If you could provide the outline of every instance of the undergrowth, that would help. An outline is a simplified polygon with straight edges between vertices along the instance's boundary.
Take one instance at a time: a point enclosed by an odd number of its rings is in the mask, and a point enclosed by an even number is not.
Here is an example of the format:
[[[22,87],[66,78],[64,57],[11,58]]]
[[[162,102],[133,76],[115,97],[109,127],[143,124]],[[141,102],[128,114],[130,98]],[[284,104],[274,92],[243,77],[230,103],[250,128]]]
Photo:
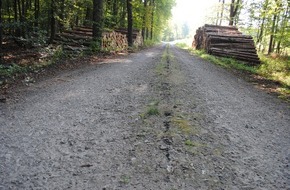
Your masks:
[[[144,40],[144,42],[143,47],[148,48],[146,47],[151,47],[159,43],[159,41],[153,40]]]
[[[26,73],[38,71],[41,68],[46,67],[50,65],[52,65],[58,62],[62,59],[66,57],[66,56],[63,50],[62,46],[57,46],[53,51],[51,54],[51,55],[50,59],[40,62],[36,64],[28,65],[20,65],[16,64],[4,65],[0,64],[0,81],[2,85],[3,81],[1,80],[6,80],[12,78],[13,78],[19,74],[26,74]],[[50,51],[52,50],[47,50]]]

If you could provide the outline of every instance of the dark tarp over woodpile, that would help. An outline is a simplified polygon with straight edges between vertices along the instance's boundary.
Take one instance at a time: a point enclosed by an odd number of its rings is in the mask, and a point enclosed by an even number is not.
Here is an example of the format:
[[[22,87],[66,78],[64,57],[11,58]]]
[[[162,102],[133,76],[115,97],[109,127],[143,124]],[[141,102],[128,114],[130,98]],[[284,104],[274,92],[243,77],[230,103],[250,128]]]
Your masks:
[[[248,35],[244,35],[240,32],[239,32],[237,28],[233,26],[225,26],[209,25],[207,24],[201,27],[196,31],[196,35],[194,37],[194,41],[193,45],[197,49],[204,49],[208,53],[212,55],[220,56],[225,57],[230,57],[247,62],[251,64],[259,64],[260,62],[259,58],[257,54],[254,42],[252,37]]]

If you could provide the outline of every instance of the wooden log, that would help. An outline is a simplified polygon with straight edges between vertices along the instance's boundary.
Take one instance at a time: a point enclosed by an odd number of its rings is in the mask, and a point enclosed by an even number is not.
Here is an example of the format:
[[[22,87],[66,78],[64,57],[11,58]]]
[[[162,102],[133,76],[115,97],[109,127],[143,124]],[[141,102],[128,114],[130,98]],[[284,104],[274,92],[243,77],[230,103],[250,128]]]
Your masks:
[[[212,51],[211,54],[213,55],[229,57],[233,57],[237,59],[241,59],[243,60],[248,59],[252,61],[259,62],[259,58],[256,54],[252,53],[237,52],[233,51],[216,50],[210,50]]]
[[[230,49],[233,48],[249,49],[253,49],[256,50],[255,47],[254,48],[252,44],[245,43],[247,44],[241,43],[211,43],[211,47],[222,48]]]
[[[259,62],[258,54],[257,56],[255,45],[252,37],[248,35],[244,35],[240,32],[239,32],[237,28],[232,26],[225,26],[205,25],[205,26],[198,28],[194,37],[194,41],[193,45],[194,45],[196,49],[203,49],[207,52],[214,55],[223,56],[229,56],[234,57],[241,60],[248,61],[246,60],[257,63]]]
[[[226,37],[234,38],[249,39],[253,39],[253,37],[249,35],[234,34],[230,34],[224,33],[221,34],[210,32],[205,34],[207,38],[208,37],[219,37],[217,38],[221,37],[228,38]]]
[[[92,32],[85,31],[87,32],[83,31],[71,30],[66,30],[62,32],[64,33],[76,35],[88,36],[92,36]]]

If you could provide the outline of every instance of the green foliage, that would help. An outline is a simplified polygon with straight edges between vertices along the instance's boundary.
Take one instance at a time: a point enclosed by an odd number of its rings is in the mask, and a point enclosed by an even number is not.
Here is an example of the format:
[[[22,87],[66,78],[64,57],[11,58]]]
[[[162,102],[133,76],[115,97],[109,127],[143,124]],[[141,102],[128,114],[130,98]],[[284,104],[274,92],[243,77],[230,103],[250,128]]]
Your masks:
[[[61,59],[65,56],[65,54],[63,50],[63,48],[60,44],[59,46],[57,46],[53,53],[52,58],[52,63],[55,63]]]
[[[257,71],[259,74],[263,76],[272,80],[278,81],[289,88],[290,88],[290,57],[280,57],[274,58],[260,54],[260,57],[262,61],[262,63],[259,67]]]
[[[186,43],[176,43],[176,47],[177,46],[183,49],[188,49],[188,47]]]
[[[131,177],[127,175],[122,175],[120,181],[120,183],[127,184],[129,184],[131,179]]]
[[[290,22],[289,18],[290,14],[290,10],[289,1],[285,0],[263,0],[265,1],[248,0],[243,9],[244,15],[248,17],[246,22],[241,23],[242,28],[244,32],[253,36],[257,43],[257,48],[260,52],[265,53],[270,53],[274,52],[280,54],[289,54],[289,51],[287,51],[287,47],[290,47],[290,27],[289,29]]]
[[[190,141],[188,138],[185,142],[185,145],[190,146],[195,146],[194,142]]]
[[[24,72],[26,72],[28,68],[26,67],[24,67],[14,64],[9,66],[8,67],[3,65],[0,65],[0,76],[7,77],[11,77],[16,74]]]
[[[145,40],[144,43],[144,47],[151,47],[159,43],[160,42],[156,40],[152,40],[148,39],[149,40]]]
[[[100,52],[102,50],[101,43],[98,41],[92,41],[90,44],[90,48],[92,52]]]
[[[245,71],[253,73],[257,73],[257,68],[252,66],[250,66],[241,61],[232,58],[220,57],[219,57],[207,54],[204,50],[195,50],[191,48],[189,48],[189,51],[196,55],[197,55],[202,58],[216,64],[221,66],[225,68],[233,68],[239,70]]]
[[[156,105],[152,105],[147,109],[146,114],[148,116],[159,115],[160,113]]]

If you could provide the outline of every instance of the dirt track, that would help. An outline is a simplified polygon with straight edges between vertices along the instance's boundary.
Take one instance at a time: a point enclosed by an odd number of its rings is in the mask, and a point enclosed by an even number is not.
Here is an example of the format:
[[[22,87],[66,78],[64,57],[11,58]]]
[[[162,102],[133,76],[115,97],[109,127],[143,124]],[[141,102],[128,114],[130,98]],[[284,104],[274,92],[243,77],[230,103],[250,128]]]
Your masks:
[[[102,64],[93,64],[82,69],[67,72],[34,84],[29,87],[23,87],[11,94],[6,103],[0,103],[0,190],[13,189],[132,189],[203,189],[255,190],[290,189],[290,107],[277,98],[257,89],[242,79],[225,70],[193,56],[170,45],[163,45],[124,57],[108,60]]]

